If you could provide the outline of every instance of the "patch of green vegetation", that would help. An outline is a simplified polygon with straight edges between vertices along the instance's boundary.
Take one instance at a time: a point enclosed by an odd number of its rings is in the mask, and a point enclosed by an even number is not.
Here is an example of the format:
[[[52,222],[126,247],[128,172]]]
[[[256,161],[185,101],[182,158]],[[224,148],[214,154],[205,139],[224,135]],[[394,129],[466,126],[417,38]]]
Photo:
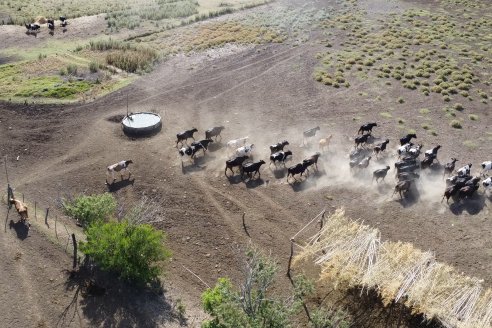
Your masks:
[[[420,114],[424,114],[423,115],[430,113],[430,110],[426,108],[423,108],[419,110]]]
[[[399,97],[397,100],[398,103],[402,104],[406,101],[401,97]]]
[[[49,76],[45,77],[38,77],[24,80],[17,88],[17,90],[14,96],[19,97],[38,97],[62,99],[72,99],[79,94],[90,90],[92,83],[85,81],[63,81],[59,76]]]
[[[469,119],[473,121],[477,121],[479,120],[479,116],[475,114],[470,114],[469,117]]]
[[[420,126],[425,130],[429,130],[430,129],[430,125],[425,123]]]
[[[393,117],[392,114],[391,114],[387,112],[381,112],[379,113],[380,115],[381,116],[388,119]]]

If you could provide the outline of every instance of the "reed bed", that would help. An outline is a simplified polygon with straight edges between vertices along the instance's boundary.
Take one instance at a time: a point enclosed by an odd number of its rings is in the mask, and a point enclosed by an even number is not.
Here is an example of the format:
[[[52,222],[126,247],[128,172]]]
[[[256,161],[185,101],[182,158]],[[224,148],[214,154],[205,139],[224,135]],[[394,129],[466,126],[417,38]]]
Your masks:
[[[307,239],[301,251],[294,259],[293,266],[309,261],[321,267],[319,280],[330,283],[336,287],[360,287],[362,291],[371,289],[377,291],[386,306],[394,302],[400,302],[416,313],[422,313],[428,320],[437,319],[446,327],[469,328],[490,328],[492,323],[492,290],[483,288],[483,280],[458,273],[454,268],[446,264],[438,262],[432,252],[419,250],[409,243],[385,241],[381,242],[379,230],[346,217],[343,210],[338,210],[327,219],[319,232]]]

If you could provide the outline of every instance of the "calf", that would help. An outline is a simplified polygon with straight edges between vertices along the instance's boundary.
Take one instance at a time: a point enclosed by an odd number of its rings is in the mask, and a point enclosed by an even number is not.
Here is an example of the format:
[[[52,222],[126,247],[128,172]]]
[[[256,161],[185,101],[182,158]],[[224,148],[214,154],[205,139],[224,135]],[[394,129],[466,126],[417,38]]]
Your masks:
[[[233,168],[236,167],[241,167],[241,166],[246,159],[248,159],[248,156],[243,156],[239,157],[235,157],[234,159],[227,160],[226,163],[226,167],[224,173],[227,177],[227,170],[229,169],[234,174]]]
[[[399,158],[406,155],[410,150],[413,145],[412,143],[408,143],[401,146],[397,149],[397,153],[399,157]]]
[[[270,145],[271,154],[277,153],[278,152],[283,151],[284,147],[287,145],[289,145],[289,142],[285,140],[283,141],[278,143],[274,145]]]
[[[205,137],[206,139],[210,139],[214,136],[216,141],[219,135],[222,140],[221,133],[223,129],[224,131],[225,127],[223,126],[216,126],[218,127],[214,127],[205,131]]]
[[[398,181],[405,181],[407,180],[412,181],[420,178],[420,176],[419,174],[412,171],[408,171],[410,172],[402,172],[398,174],[397,173],[397,177]]]
[[[363,144],[367,143],[368,140],[370,136],[370,134],[364,134],[364,135],[356,137],[354,140],[355,142],[355,148],[358,148],[359,145],[363,145]]]
[[[129,178],[131,176],[131,172],[128,168],[129,164],[131,164],[134,162],[131,160],[124,160],[117,163],[111,165],[107,167],[106,178],[106,183],[107,181],[107,176],[111,173],[113,179],[113,183],[116,180],[114,176],[115,171],[116,172],[120,172],[121,178],[122,180],[123,178],[123,172],[129,171],[128,172],[128,176]]]
[[[416,134],[407,134],[406,136],[400,139],[400,144],[403,145],[410,143],[411,139],[413,138],[417,138]]]
[[[448,186],[445,191],[442,199],[441,202],[441,204],[445,197],[447,199],[447,203],[449,203],[449,198],[450,198],[456,194],[460,188],[454,185],[450,186]]]
[[[192,162],[193,162],[194,159],[196,154],[201,148],[200,146],[200,148],[196,146],[190,146],[186,147],[182,147],[180,150],[179,148],[179,154],[181,155],[181,159],[183,163],[183,157],[188,157],[189,161]]]
[[[296,165],[288,168],[287,181],[288,183],[289,179],[289,176],[292,176],[297,182],[297,180],[295,177],[295,175],[299,174],[302,176],[304,172],[305,172],[307,168],[307,164],[303,162]]]
[[[28,208],[24,203],[19,200],[17,200],[13,197],[9,199],[9,203],[14,205],[15,208],[20,217],[20,221],[25,222],[28,220]],[[30,224],[28,221],[28,226],[30,226]]]
[[[236,149],[242,145],[245,145],[247,140],[250,137],[248,136],[245,137],[231,140],[227,142],[226,147],[231,150],[235,150]]]
[[[377,123],[368,123],[366,124],[361,126],[358,131],[357,134],[364,134],[364,132],[372,133],[372,128],[377,126]]]
[[[209,149],[208,148],[209,144],[213,142],[213,140],[211,139],[205,139],[197,142],[192,142],[191,147],[193,147],[197,148],[197,152],[200,149],[202,149],[204,154],[205,154],[205,151]]]
[[[433,155],[432,155],[425,157],[421,162],[421,169],[423,169],[430,168],[433,163],[433,161],[437,158]]]
[[[443,179],[446,174],[449,175],[447,176],[451,175],[455,168],[455,164],[458,160],[455,158],[451,158],[451,162],[447,163],[444,166],[444,168]]]
[[[358,163],[358,168],[363,169],[368,167],[371,159],[373,157],[369,156],[368,156]]]
[[[289,151],[283,151],[277,152],[271,155],[270,156],[270,166],[272,163],[276,166],[277,165],[276,162],[282,162],[284,165],[285,167],[285,161],[287,158],[287,157],[292,155],[292,151],[288,150]]]
[[[322,153],[317,152],[316,153],[308,158],[304,159],[303,162],[306,166],[308,168],[313,165],[315,166],[317,172],[318,168],[317,163],[319,158],[321,154]]]
[[[385,141],[377,145],[373,148],[373,152],[378,158],[379,153],[384,151],[386,149],[388,142],[389,144],[389,139],[386,139]]]
[[[465,176],[470,175],[471,171],[472,164],[470,163],[457,170],[458,177],[459,176]]]
[[[304,144],[307,138],[313,137],[317,134],[315,133],[320,130],[320,127],[318,125],[317,127],[309,129],[303,132],[303,144]]]
[[[472,186],[465,186],[460,189],[459,188],[458,196],[458,200],[463,200],[463,199],[472,197],[475,191],[478,190],[479,186],[478,185],[474,185]]]
[[[236,150],[235,152],[236,156],[247,156],[251,157],[254,148],[254,144],[250,144],[252,145],[246,145],[237,149]]]
[[[437,161],[437,155],[438,151],[441,147],[441,145],[438,145],[433,148],[429,150],[425,151],[424,156],[426,157],[430,156],[434,156],[436,159]]]
[[[483,181],[482,180],[482,184],[485,190],[486,195],[489,196],[492,190],[492,177],[489,177]]]
[[[325,151],[325,148],[328,148],[330,144],[332,137],[332,135],[329,135],[328,137],[320,139],[319,142],[319,150],[323,152]]]
[[[403,180],[405,181],[400,181],[396,184],[393,195],[397,192],[399,193],[400,197],[400,199],[403,199],[403,194],[407,192],[410,188],[411,184],[411,181],[409,180]]]
[[[251,162],[243,164],[242,163],[242,167],[241,178],[243,178],[244,173],[247,173],[250,179],[255,176],[257,172],[258,174],[258,178],[261,178],[260,168],[261,166],[262,165],[266,163],[262,160],[258,161],[260,162]],[[252,176],[251,174],[254,172],[254,173]]]
[[[386,177],[388,170],[389,172],[390,166],[386,166],[386,168],[375,170],[373,173],[373,177],[372,182],[375,178],[377,183],[378,183],[379,179],[382,179],[384,182],[384,178]]]
[[[485,176],[485,172],[491,171],[492,169],[492,161],[486,161],[482,163],[481,164],[482,170],[481,174],[484,176]]]
[[[193,134],[198,131],[196,128],[191,128],[193,129],[183,131],[177,134],[176,148],[178,147],[178,143],[181,142],[182,145],[184,140],[185,144],[187,140],[187,139],[191,138],[194,140],[195,140]]]

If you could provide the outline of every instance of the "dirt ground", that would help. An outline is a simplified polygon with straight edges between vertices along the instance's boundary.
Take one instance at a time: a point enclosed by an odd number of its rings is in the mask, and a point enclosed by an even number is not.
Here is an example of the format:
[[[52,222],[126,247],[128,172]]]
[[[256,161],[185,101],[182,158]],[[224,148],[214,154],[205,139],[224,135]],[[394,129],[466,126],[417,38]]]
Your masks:
[[[205,286],[185,268],[189,268],[211,286],[220,277],[228,275],[238,282],[242,266],[241,252],[250,240],[276,256],[283,270],[286,265],[291,237],[325,207],[330,211],[343,206],[350,217],[363,219],[365,223],[379,228],[384,239],[412,242],[419,248],[435,252],[437,259],[450,264],[466,274],[484,279],[487,286],[492,286],[492,256],[490,200],[482,195],[483,191],[463,204],[440,203],[445,184],[440,175],[423,176],[417,196],[402,200],[393,195],[393,169],[382,184],[371,183],[371,171],[395,162],[394,149],[403,132],[390,124],[381,124],[373,131],[376,138],[390,138],[389,155],[371,163],[366,172],[350,173],[347,156],[354,136],[362,121],[380,121],[378,113],[383,105],[356,97],[358,91],[379,92],[390,96],[408,93],[406,107],[424,107],[429,100],[410,96],[412,92],[366,83],[343,89],[326,88],[311,77],[317,63],[315,55],[321,48],[314,37],[301,46],[295,47],[285,44],[250,47],[229,46],[222,50],[188,56],[178,55],[159,65],[155,71],[122,90],[91,103],[67,106],[53,106],[0,104],[0,155],[6,155],[10,182],[29,201],[54,208],[60,195],[109,191],[104,182],[106,165],[124,159],[133,159],[132,180],[117,182],[111,190],[125,208],[146,194],[160,206],[162,220],[155,225],[166,232],[173,256],[164,279],[165,294],[156,301],[141,295],[133,305],[129,294],[119,299],[120,289],[89,302],[81,296],[73,320],[60,321],[60,317],[76,293],[67,286],[67,275],[62,271],[71,267],[70,257],[52,243],[35,223],[25,239],[19,238],[16,229],[7,227],[0,237],[1,285],[1,321],[9,327],[50,327],[57,326],[84,327],[94,326],[111,327],[198,326],[202,317],[199,296]],[[478,121],[460,131],[452,131],[436,111],[431,116],[439,135],[431,138],[417,132],[424,147],[441,144],[439,158],[443,164],[451,157],[459,157],[459,164],[473,163],[473,173],[482,161],[487,160],[492,148],[488,142],[473,150],[461,146],[464,139],[476,140],[489,128],[491,121],[488,111]],[[295,164],[316,151],[318,137],[334,135],[330,150],[321,156],[319,172],[302,182],[287,184],[285,170],[268,167],[269,145],[287,139],[294,154],[287,166]],[[239,176],[224,177],[225,141],[246,135],[257,148],[255,159],[263,159],[268,163],[262,167],[261,178],[243,181]],[[203,138],[205,129],[224,124],[223,142],[214,144],[204,157],[198,156],[196,165],[182,164],[175,147],[176,132],[196,126],[198,138]],[[110,118],[126,112],[128,94],[130,111],[155,111],[163,117],[163,130],[152,138],[127,138]],[[187,306],[187,322],[181,322],[175,317],[173,304],[179,299]],[[319,125],[321,129],[314,140],[301,147],[303,130]],[[414,117],[410,110],[398,114],[408,122]],[[244,212],[250,238],[245,233],[240,220]],[[0,186],[5,189],[6,177],[0,174]],[[361,121],[353,121],[354,116],[362,116]],[[3,205],[0,214],[6,216],[6,211]],[[63,221],[72,229],[73,223]]]

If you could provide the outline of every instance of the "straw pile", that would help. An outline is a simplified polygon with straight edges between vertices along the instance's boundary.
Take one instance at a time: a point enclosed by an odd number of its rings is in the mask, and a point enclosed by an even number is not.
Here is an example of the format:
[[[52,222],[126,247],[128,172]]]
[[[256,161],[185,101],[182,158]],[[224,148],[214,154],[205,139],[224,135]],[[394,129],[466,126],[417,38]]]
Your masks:
[[[409,243],[395,242],[381,242],[379,230],[346,218],[343,210],[338,210],[330,216],[322,229],[316,234],[307,240],[307,244],[294,259],[294,266],[301,261],[311,261],[321,267],[320,280],[331,283],[335,286],[350,287],[356,286],[377,291],[385,305],[394,302],[400,302],[411,308],[414,313],[422,313],[427,319],[437,319],[446,327],[469,328],[492,328],[492,293],[490,289],[484,290],[482,280],[465,276],[456,272],[451,266],[437,262],[433,253],[421,251]]]

